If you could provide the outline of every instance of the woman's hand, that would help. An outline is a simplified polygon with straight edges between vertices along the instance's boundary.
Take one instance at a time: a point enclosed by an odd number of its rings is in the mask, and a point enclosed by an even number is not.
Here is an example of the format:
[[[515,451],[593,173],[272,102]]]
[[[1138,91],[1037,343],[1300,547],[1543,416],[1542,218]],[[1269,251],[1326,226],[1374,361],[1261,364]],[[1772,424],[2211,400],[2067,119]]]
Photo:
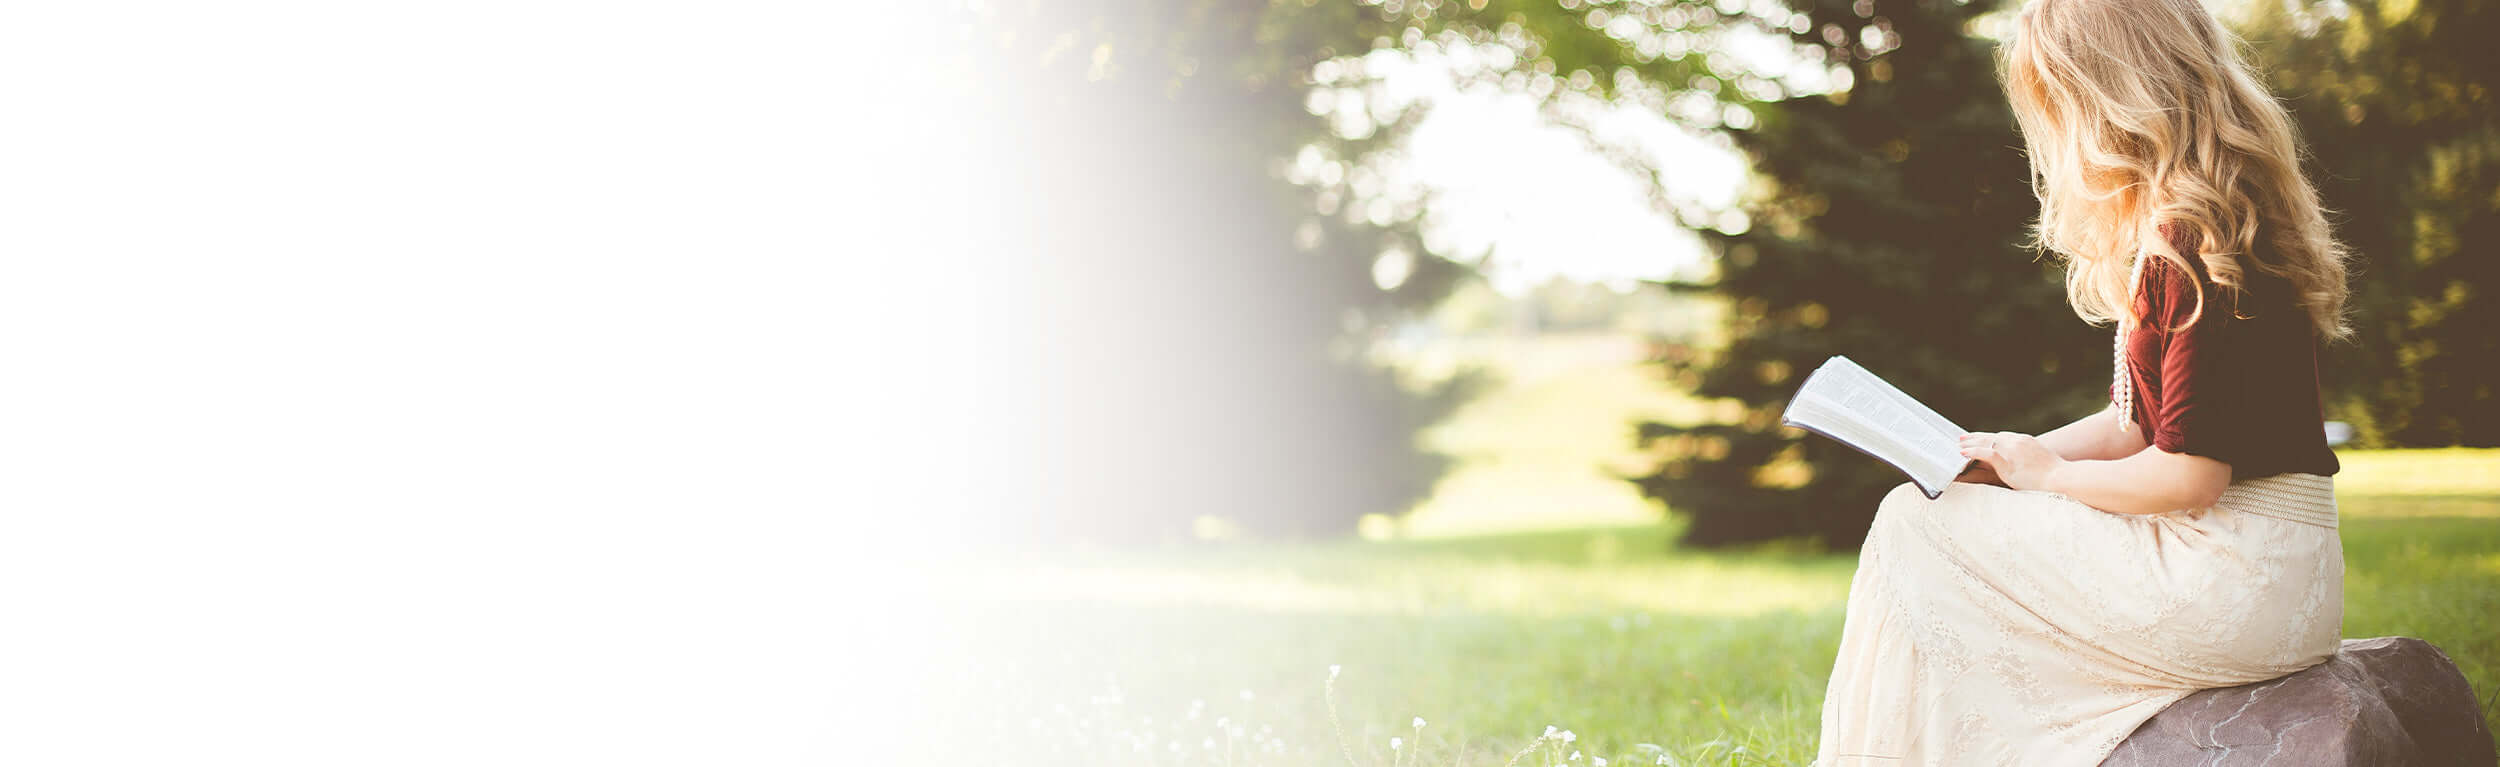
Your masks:
[[[2017,490],[2040,490],[2046,488],[2050,475],[2066,461],[2033,436],[2010,432],[1965,434],[1959,441],[1961,455],[1978,461],[2007,487]]]

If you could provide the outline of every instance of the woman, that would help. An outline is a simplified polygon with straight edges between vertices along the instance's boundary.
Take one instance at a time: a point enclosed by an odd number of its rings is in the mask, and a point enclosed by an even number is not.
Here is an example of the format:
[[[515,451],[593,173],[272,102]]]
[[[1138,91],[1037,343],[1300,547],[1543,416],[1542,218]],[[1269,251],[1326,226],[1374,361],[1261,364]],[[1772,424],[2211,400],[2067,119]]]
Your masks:
[[[2339,647],[2343,563],[2330,477],[2339,465],[2324,440],[2315,355],[2323,342],[2344,337],[2345,251],[2331,238],[2314,191],[2297,169],[2299,152],[2287,114],[2251,76],[2228,35],[2198,0],[2039,0],[2024,10],[2004,55],[2004,81],[2027,145],[2042,210],[2037,239],[2066,262],[2070,303],[2088,322],[2115,321],[2117,345],[2111,407],[2043,435],[1968,434],[1960,445],[1980,466],[1932,501],[1905,484],[1882,501],[1854,578],[1837,662],[1824,703],[1819,765],[2093,765],[2145,720],[2192,691],[2272,679],[2322,662]]]

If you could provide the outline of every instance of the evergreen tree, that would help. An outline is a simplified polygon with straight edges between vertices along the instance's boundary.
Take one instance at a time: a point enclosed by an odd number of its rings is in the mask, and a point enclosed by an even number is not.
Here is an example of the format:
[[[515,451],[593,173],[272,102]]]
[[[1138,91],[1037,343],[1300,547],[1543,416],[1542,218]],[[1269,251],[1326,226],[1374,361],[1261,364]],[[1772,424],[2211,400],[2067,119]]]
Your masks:
[[[2093,411],[2109,378],[2109,330],[2084,326],[2066,305],[2057,268],[2024,246],[2036,207],[2013,121],[1995,74],[1994,43],[1971,35],[1973,21],[2001,7],[1999,0],[1729,0],[1641,3],[1606,0],[1477,0],[1466,4],[1380,0],[1393,18],[1408,17],[1432,39],[1512,47],[1520,64],[1503,82],[1558,104],[1582,96],[1652,108],[1696,130],[1729,136],[1752,162],[1756,190],[1741,221],[1668,198],[1662,179],[1678,171],[1634,149],[1591,143],[1634,170],[1660,179],[1657,204],[1703,233],[1718,254],[1716,279],[1669,286],[1728,302],[1722,346],[1667,344],[1661,371],[1679,388],[1735,405],[1734,417],[1713,423],[1641,424],[1638,438],[1662,460],[1654,473],[1633,479],[1642,491],[1691,519],[1685,542],[1712,545],[1790,536],[1815,536],[1832,546],[1855,546],[1883,493],[1903,477],[1845,446],[1777,424],[1780,412],[1805,375],[1831,355],[1846,354],[1973,430],[2041,431]],[[1733,50],[1748,36],[1765,36],[1834,75],[1828,84],[1784,72],[1757,72]],[[1573,125],[1572,110],[1556,108],[1550,114]]]
[[[2023,247],[2036,208],[2009,108],[1996,81],[1993,43],[1966,34],[1973,19],[1996,6],[1986,0],[1964,4],[1921,0],[1862,0],[1799,5],[1811,22],[1793,33],[1799,42],[1822,45],[1851,75],[1844,90],[1759,104],[1759,127],[1732,133],[1758,175],[1750,229],[1709,234],[1721,255],[1719,279],[1705,287],[1733,300],[1725,348],[1674,352],[1664,361],[1669,375],[1704,397],[1733,399],[1744,407],[1736,422],[1693,425],[1644,424],[1641,438],[1664,459],[1656,473],[1635,480],[1643,491],[1692,516],[1685,539],[1699,546],[1807,534],[1839,548],[1860,542],[1882,493],[1904,479],[1892,469],[1835,442],[1778,425],[1778,416],[1803,376],[1831,355],[1847,355],[1969,429],[2037,432],[2092,412],[2108,381],[2108,331],[2088,328],[2066,306],[2056,267]]]

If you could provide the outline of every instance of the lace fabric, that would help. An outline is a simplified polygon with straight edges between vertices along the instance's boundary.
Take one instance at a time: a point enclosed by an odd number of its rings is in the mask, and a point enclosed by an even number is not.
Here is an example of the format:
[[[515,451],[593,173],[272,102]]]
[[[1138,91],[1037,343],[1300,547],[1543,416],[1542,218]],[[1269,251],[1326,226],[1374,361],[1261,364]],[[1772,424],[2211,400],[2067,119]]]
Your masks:
[[[1932,502],[1905,484],[1883,500],[1853,580],[1841,643],[1823,707],[1820,765],[2094,765],[2148,717],[2196,690],[2269,680],[2317,664],[2333,654],[2340,637],[2343,564],[2329,476],[2287,474],[2235,483],[2213,507],[2154,515],[2111,515],[2056,494],[1958,482]]]

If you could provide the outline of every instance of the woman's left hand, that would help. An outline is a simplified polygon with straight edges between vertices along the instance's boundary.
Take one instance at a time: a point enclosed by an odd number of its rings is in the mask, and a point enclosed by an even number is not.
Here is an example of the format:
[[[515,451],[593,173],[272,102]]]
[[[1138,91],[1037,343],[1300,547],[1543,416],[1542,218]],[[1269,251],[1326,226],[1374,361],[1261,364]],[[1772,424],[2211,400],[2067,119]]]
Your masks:
[[[1975,459],[1990,468],[2007,487],[2017,490],[2045,490],[2049,476],[2064,460],[2032,436],[2013,432],[1965,434],[1959,440],[1959,452],[1965,457]]]

